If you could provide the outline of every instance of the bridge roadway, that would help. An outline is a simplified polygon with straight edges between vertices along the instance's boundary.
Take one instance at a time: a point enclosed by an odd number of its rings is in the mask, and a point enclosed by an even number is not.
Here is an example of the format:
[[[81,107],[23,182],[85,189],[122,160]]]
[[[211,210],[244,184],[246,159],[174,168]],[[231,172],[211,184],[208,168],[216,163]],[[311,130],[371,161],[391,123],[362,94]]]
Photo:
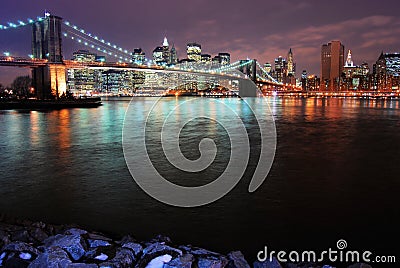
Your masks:
[[[220,72],[209,71],[195,70],[190,69],[186,70],[177,68],[165,68],[160,66],[154,65],[150,66],[144,65],[129,64],[127,63],[109,62],[105,63],[99,62],[79,62],[71,60],[64,60],[63,63],[50,63],[45,59],[35,59],[18,57],[8,56],[0,56],[0,66],[19,67],[35,68],[36,67],[50,65],[64,65],[66,69],[82,69],[86,68],[95,69],[101,69],[105,70],[110,69],[124,70],[137,71],[149,71],[153,72],[174,73],[184,73],[197,75],[201,75],[237,78],[240,79],[247,79],[243,76],[237,75]]]

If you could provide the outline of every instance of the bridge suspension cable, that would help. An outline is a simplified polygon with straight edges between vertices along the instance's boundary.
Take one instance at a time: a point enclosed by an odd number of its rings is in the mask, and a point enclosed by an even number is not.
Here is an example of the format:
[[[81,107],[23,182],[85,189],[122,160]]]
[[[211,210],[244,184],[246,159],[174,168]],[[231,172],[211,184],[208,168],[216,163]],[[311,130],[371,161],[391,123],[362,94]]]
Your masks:
[[[0,24],[0,30],[8,30],[22,27],[33,24],[34,23],[37,21],[41,21],[45,18],[41,17],[37,17],[37,19],[36,20],[29,18],[23,21],[24,20],[17,20],[17,22],[8,22],[4,24]]]
[[[131,54],[128,50],[109,42],[102,38],[100,38],[96,35],[94,35],[75,25],[72,25],[70,22],[66,21],[64,23],[67,27],[67,31],[63,33],[65,37],[69,37],[73,40],[77,41],[78,43],[82,43],[86,46],[93,48],[106,54],[114,57],[122,61],[130,61]]]
[[[258,61],[257,64],[257,65],[264,75],[272,82],[278,84],[283,84],[279,82],[270,75],[259,63]],[[260,78],[262,78],[261,75]]]

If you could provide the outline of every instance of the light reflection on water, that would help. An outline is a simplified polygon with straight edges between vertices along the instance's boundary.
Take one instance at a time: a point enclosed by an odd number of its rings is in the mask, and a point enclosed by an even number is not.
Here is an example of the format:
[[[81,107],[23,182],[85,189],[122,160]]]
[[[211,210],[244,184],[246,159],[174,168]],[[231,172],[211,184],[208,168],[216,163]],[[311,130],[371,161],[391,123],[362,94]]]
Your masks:
[[[26,112],[0,111],[0,211],[13,215],[57,223],[77,223],[90,228],[116,233],[132,233],[143,240],[161,232],[170,236],[177,242],[194,244],[224,252],[231,249],[242,249],[251,259],[266,245],[280,249],[290,249],[307,245],[325,249],[333,246],[338,239],[344,238],[355,248],[390,249],[386,242],[388,235],[398,235],[399,196],[400,184],[398,179],[400,152],[400,112],[399,101],[336,99],[268,99],[276,120],[278,139],[276,159],[266,182],[255,194],[248,194],[247,188],[257,160],[258,132],[249,131],[254,153],[244,178],[230,194],[217,202],[201,208],[185,209],[166,206],[150,198],[135,185],[128,171],[123,157],[121,141],[124,116],[129,101],[109,100],[100,108]],[[188,158],[198,156],[196,139],[197,133],[218,139],[221,151],[212,170],[197,175],[182,177],[154,154],[153,159],[166,169],[165,174],[178,183],[209,179],[223,171],[230,147],[226,143],[226,134],[223,128],[208,120],[186,126],[184,132],[190,143],[181,145]],[[247,126],[252,129],[254,123],[246,107],[237,99],[223,99],[228,105],[238,110]],[[225,110],[206,98],[199,109],[207,109],[223,117]],[[159,114],[167,113],[178,102],[186,99],[164,98]],[[144,102],[152,102],[153,98],[135,98],[132,103],[140,112]],[[179,111],[182,117],[191,113],[187,111]]]

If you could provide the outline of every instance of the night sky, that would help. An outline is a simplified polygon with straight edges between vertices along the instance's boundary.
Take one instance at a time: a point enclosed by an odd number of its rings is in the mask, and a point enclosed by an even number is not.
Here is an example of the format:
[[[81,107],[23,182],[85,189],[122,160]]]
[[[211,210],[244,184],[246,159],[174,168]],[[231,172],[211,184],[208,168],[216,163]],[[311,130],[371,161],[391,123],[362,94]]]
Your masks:
[[[330,1],[312,0],[308,1],[278,0],[274,1],[260,0],[172,0],[168,1],[154,0],[115,0],[111,1],[99,0],[64,1],[58,0],[35,1],[29,0],[1,0],[0,24],[42,16],[45,9],[56,15],[60,16],[86,30],[129,50],[138,47],[142,47],[150,59],[153,48],[162,44],[163,38],[166,34],[170,43],[174,43],[178,51],[179,58],[186,58],[185,47],[187,42],[198,42],[203,46],[203,53],[215,54],[219,52],[230,52],[233,60],[249,58],[255,58],[261,62],[271,61],[279,55],[286,56],[288,49],[292,47],[297,65],[297,76],[304,69],[319,76],[320,46],[332,40],[342,40],[346,50],[352,49],[354,64],[361,64],[364,60],[371,64],[376,61],[381,51],[390,52],[400,51],[400,18],[398,14],[400,3],[396,0],[367,1],[363,0],[348,1],[342,0]],[[9,51],[14,55],[27,56],[30,52],[30,29],[17,29],[12,32],[0,31],[0,52]],[[0,72],[0,83],[7,84],[12,81],[12,75],[17,70],[1,67]],[[80,48],[70,41],[65,40],[65,58],[70,58],[72,50]]]

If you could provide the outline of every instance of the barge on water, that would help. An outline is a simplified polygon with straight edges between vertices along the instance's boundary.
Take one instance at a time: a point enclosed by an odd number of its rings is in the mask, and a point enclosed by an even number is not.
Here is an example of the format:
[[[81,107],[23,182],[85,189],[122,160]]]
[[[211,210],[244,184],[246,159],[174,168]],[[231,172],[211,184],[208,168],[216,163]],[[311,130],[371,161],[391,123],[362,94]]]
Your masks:
[[[33,99],[17,100],[0,100],[0,110],[11,110],[15,109],[36,110],[42,110],[40,109],[46,110],[72,108],[95,108],[101,106],[102,102],[100,97],[94,97],[92,98],[83,98],[60,100],[37,100]]]

